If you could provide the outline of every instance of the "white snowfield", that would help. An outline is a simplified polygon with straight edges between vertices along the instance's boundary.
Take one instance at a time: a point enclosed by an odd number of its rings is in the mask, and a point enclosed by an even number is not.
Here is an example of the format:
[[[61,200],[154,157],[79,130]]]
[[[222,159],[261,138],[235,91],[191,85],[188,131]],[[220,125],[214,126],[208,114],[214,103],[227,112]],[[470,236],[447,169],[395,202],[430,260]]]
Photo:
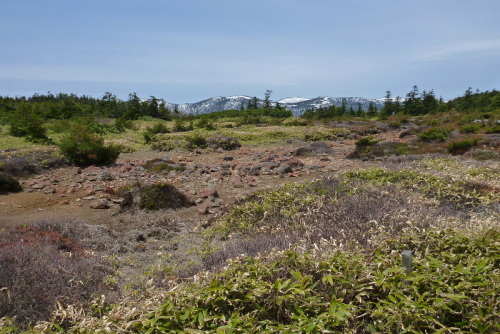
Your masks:
[[[312,100],[309,98],[291,97],[289,98],[285,98],[278,101],[280,104],[285,103],[297,103],[305,101]]]

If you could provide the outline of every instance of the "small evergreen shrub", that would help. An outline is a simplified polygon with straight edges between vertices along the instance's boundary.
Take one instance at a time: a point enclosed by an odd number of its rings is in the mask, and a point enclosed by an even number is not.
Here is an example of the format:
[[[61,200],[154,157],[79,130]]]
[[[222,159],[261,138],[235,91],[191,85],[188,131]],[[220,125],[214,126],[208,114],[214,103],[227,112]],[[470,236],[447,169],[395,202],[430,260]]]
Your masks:
[[[485,132],[485,133],[490,134],[496,134],[500,133],[500,125],[496,125],[494,126],[488,127]]]
[[[156,134],[163,133],[169,133],[170,131],[164,123],[156,123],[154,126],[146,128],[145,132],[143,133],[143,137],[146,143],[149,144],[154,138]]]
[[[468,139],[456,141],[449,143],[447,148],[448,152],[452,154],[453,155],[461,155],[470,150],[472,147],[477,146],[478,142],[479,142],[480,138],[470,138]]]
[[[87,126],[80,124],[75,124],[72,128],[69,133],[62,138],[58,146],[65,157],[72,163],[78,166],[101,165],[108,165],[114,163],[120,154],[120,147],[115,145],[105,145],[103,138],[92,133]]]
[[[23,190],[20,184],[15,178],[10,175],[0,171],[0,194],[3,194],[20,192]]]
[[[167,209],[177,209],[183,207],[188,207],[192,205],[192,201],[184,194],[172,185],[163,183],[156,184],[145,186],[140,188],[139,208],[142,209],[152,210]]]
[[[219,149],[220,148],[226,150],[233,150],[237,149],[241,147],[241,144],[238,139],[237,139],[233,137],[221,136],[219,136],[215,137],[211,137],[206,140],[208,147],[215,149]]]
[[[22,104],[19,110],[13,116],[10,121],[9,134],[16,137],[25,137],[29,141],[36,143],[49,143],[50,141],[47,135],[47,130],[45,126],[43,118],[38,115],[32,110],[31,106]]]
[[[480,131],[482,126],[479,124],[475,123],[472,123],[464,125],[460,128],[460,132],[463,133],[476,133]]]
[[[370,137],[365,137],[361,138],[355,142],[356,147],[364,147],[371,146],[379,142],[377,141],[379,140],[373,140],[373,137],[369,136]]]
[[[207,140],[202,135],[198,133],[194,133],[194,134],[184,137],[187,142],[187,147],[185,147],[189,150],[193,150],[199,148],[206,148],[207,146]]]
[[[196,128],[204,129],[210,131],[212,131],[216,129],[213,122],[207,118],[201,118],[195,125]]]
[[[450,129],[439,127],[433,127],[423,132],[418,135],[419,139],[426,142],[444,142],[448,140],[450,136],[452,131]]]
[[[174,124],[172,131],[175,132],[184,132],[189,131],[194,129],[194,127],[192,123],[189,123],[186,127],[184,120],[180,119],[181,118],[176,118]]]

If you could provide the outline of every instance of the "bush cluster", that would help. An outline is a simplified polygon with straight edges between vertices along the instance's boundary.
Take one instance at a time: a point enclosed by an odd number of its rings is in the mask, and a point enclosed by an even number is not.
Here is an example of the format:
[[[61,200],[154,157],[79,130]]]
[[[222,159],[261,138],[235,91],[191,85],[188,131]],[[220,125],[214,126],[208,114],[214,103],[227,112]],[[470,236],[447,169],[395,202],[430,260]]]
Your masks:
[[[177,209],[183,207],[188,207],[192,205],[192,201],[184,194],[172,185],[161,183],[141,187],[139,193],[139,208],[142,209],[152,210],[167,209]]]
[[[170,131],[167,126],[163,123],[158,122],[154,126],[146,128],[146,129],[143,133],[143,137],[146,143],[147,144],[151,143],[151,142],[154,138],[156,134],[165,133],[169,133]]]
[[[449,153],[453,155],[461,155],[465,153],[475,146],[477,146],[479,141],[480,141],[480,138],[468,138],[470,139],[459,140],[450,142],[447,147]]]
[[[67,305],[83,306],[99,294],[112,291],[104,283],[104,279],[111,271],[106,263],[86,252],[76,240],[66,238],[57,232],[45,231],[32,227],[20,227],[7,230],[0,234],[0,262],[1,266],[0,275],[0,317],[6,316],[15,317],[16,322],[23,327],[39,320],[48,320],[51,313],[56,307],[56,303]]]
[[[115,145],[105,145],[102,137],[92,133],[88,127],[83,124],[76,123],[71,129],[61,140],[58,146],[65,157],[72,163],[78,166],[101,165],[108,165],[114,163],[119,156],[121,148]]]
[[[419,139],[426,142],[444,142],[448,140],[452,131],[450,129],[439,127],[433,127],[429,129],[422,132],[422,133],[418,134]]]
[[[247,333],[421,333],[454,332],[494,333],[500,330],[498,310],[500,303],[495,296],[498,271],[494,256],[499,250],[495,239],[500,236],[498,231],[488,231],[477,236],[464,236],[450,231],[440,232],[432,231],[395,239],[385,243],[369,254],[338,252],[313,255],[309,252],[285,251],[266,258],[243,257],[230,262],[223,272],[172,292],[162,306],[147,319],[137,323],[139,332],[187,332],[222,333],[234,332]],[[415,255],[412,274],[407,274],[401,265],[400,251],[411,248]]]
[[[22,191],[22,188],[19,182],[15,178],[10,175],[0,171],[0,195],[6,194],[9,193],[14,193]]]

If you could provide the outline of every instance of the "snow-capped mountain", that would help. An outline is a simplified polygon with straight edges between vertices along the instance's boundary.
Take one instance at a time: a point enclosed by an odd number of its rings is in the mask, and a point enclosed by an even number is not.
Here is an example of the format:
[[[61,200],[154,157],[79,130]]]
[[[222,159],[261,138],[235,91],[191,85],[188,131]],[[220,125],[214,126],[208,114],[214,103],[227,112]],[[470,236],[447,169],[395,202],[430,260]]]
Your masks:
[[[341,106],[344,102],[349,110],[350,106],[356,110],[360,104],[363,110],[367,110],[371,100],[377,108],[382,109],[385,99],[369,99],[358,97],[323,97],[311,98],[292,97],[279,100],[272,103],[274,105],[278,102],[281,107],[288,109],[296,116],[301,116],[307,109],[316,109],[322,107],[328,107],[332,105]],[[174,111],[177,107],[178,112],[189,114],[203,114],[226,110],[238,110],[242,108],[246,108],[252,97],[246,96],[232,96],[230,97],[214,97],[199,102],[180,104],[166,103],[166,107]],[[258,99],[258,105],[263,106],[264,102]]]

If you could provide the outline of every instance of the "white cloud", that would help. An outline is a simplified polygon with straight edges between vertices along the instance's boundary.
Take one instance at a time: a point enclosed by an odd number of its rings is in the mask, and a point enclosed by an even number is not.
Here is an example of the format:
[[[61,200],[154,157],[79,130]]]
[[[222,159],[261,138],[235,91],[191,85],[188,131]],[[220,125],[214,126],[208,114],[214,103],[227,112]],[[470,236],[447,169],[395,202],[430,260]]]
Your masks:
[[[484,56],[495,55],[500,54],[500,40],[492,40],[488,41],[465,42],[446,45],[432,49],[424,50],[416,53],[412,58],[418,61],[430,61],[445,60],[451,58],[461,57]]]

